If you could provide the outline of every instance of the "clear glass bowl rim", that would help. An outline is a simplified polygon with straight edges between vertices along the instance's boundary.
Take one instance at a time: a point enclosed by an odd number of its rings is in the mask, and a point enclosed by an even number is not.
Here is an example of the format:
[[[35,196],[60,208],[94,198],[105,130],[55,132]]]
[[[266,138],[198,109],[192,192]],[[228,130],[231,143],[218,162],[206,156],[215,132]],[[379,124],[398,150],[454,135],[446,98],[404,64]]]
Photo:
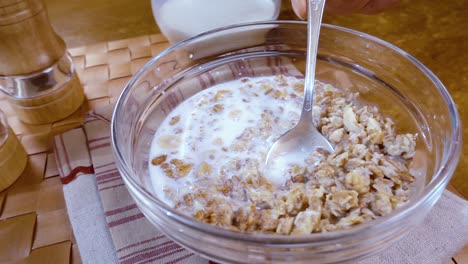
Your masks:
[[[456,106],[448,91],[439,79],[425,66],[415,58],[396,46],[371,35],[348,28],[327,24],[321,25],[323,27],[345,32],[380,44],[404,56],[431,80],[438,90],[446,104],[451,120],[451,142],[440,167],[434,174],[429,184],[425,186],[418,198],[408,203],[389,215],[348,229],[324,233],[316,233],[304,235],[282,236],[273,234],[245,233],[228,230],[198,221],[192,217],[178,212],[159,200],[141,186],[131,177],[132,173],[129,164],[124,158],[117,142],[118,132],[116,120],[127,96],[131,89],[142,75],[154,64],[169,53],[197,40],[219,32],[231,29],[263,26],[286,25],[297,25],[308,26],[305,21],[272,20],[267,21],[237,24],[208,31],[175,44],[154,57],[138,71],[129,81],[124,88],[116,103],[111,122],[111,144],[114,157],[125,183],[134,189],[148,201],[166,212],[165,215],[175,221],[187,227],[192,228],[207,234],[245,242],[268,244],[274,246],[289,245],[333,243],[341,240],[346,237],[351,238],[357,234],[362,235],[371,234],[377,231],[379,226],[392,226],[396,223],[416,213],[417,209],[427,202],[431,203],[434,199],[438,199],[437,195],[445,188],[453,173],[460,157],[462,136],[461,129],[461,124]]]

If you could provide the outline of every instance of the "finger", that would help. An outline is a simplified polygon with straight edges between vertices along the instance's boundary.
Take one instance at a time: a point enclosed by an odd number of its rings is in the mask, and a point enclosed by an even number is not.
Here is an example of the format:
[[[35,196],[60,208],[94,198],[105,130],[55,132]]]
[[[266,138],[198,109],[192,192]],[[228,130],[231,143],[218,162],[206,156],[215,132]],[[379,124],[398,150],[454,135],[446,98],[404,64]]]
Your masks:
[[[296,14],[300,19],[305,20],[307,17],[307,0],[291,0],[292,5],[293,9]]]

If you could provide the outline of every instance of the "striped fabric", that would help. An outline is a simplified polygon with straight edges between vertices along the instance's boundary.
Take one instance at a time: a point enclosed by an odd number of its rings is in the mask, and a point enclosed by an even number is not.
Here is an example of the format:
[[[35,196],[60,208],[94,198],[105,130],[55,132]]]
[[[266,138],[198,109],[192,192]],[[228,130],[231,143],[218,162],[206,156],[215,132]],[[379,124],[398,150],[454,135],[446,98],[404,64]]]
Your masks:
[[[109,119],[112,106],[91,113],[86,117],[84,127],[72,130],[64,134],[56,136],[54,140],[56,155],[58,159],[58,165],[63,183],[68,183],[81,174],[89,174],[89,169],[94,169],[97,185],[104,211],[104,214],[119,261],[123,264],[166,263],[184,263],[205,264],[209,262],[184,249],[166,237],[153,226],[143,215],[139,210],[127,190],[113,160],[110,143],[110,123]]]

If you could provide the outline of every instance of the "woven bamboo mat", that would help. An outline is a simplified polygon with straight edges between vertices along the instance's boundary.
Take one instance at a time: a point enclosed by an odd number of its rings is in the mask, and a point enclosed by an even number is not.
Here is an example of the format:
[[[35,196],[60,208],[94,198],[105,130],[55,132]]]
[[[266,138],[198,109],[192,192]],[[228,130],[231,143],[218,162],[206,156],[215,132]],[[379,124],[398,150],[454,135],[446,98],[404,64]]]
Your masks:
[[[71,263],[76,264],[81,262],[80,256],[68,217],[61,184],[58,173],[54,156],[51,152],[51,140],[52,136],[78,126],[82,125],[84,113],[92,109],[114,102],[131,76],[139,69],[152,57],[168,47],[170,43],[161,35],[149,35],[135,38],[108,42],[70,49],[76,69],[83,85],[88,100],[78,111],[64,120],[52,124],[35,126],[23,124],[17,118],[1,93],[0,96],[0,108],[6,113],[10,125],[18,136],[29,155],[29,163],[24,173],[15,183],[0,194],[0,263]],[[464,248],[455,258],[458,263],[468,263],[468,248]]]
[[[4,96],[0,92],[0,108],[6,113],[10,125],[22,142],[29,157],[29,162],[25,171],[15,183],[0,194],[0,263],[82,263],[79,254],[68,217],[61,184],[51,146],[51,140],[52,136],[78,126],[82,125],[84,113],[92,109],[114,102],[131,76],[153,56],[170,46],[167,41],[162,35],[152,35],[123,40],[100,43],[94,45],[70,49],[77,72],[84,87],[85,93],[88,100],[78,111],[64,120],[51,124],[34,126],[21,123],[17,118],[14,112],[5,100]]]

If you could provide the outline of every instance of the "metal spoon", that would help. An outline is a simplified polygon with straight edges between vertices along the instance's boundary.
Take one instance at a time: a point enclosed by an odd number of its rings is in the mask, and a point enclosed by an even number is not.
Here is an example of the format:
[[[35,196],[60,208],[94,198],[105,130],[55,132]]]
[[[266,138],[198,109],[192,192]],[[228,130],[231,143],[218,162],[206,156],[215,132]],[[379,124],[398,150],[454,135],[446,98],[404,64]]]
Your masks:
[[[317,149],[322,149],[332,153],[334,148],[329,141],[320,133],[314,125],[312,113],[315,73],[317,53],[320,29],[325,0],[309,0],[308,5],[308,34],[307,59],[304,89],[304,100],[302,112],[298,124],[290,130],[278,138],[270,148],[266,160],[266,169],[271,168],[271,163],[276,159],[285,155],[293,155],[302,154],[302,156],[308,155]]]

